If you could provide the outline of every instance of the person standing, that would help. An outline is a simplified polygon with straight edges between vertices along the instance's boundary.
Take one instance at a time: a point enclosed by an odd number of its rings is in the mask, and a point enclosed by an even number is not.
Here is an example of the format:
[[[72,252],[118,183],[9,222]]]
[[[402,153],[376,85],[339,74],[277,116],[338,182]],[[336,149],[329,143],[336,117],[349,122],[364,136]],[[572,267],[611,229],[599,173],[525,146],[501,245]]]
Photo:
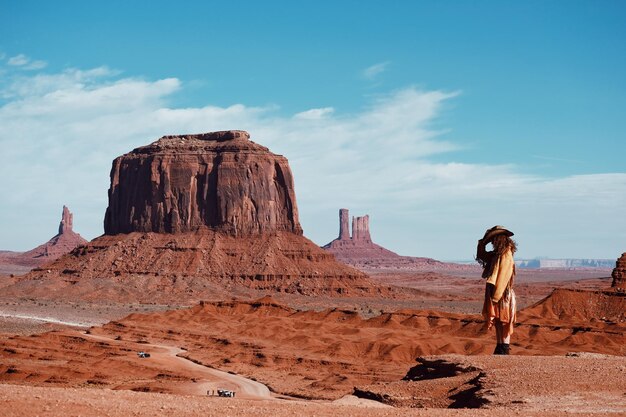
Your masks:
[[[515,234],[501,226],[494,226],[486,231],[483,238],[478,241],[476,259],[483,268],[482,278],[486,278],[485,296],[482,313],[486,321],[485,325],[487,329],[495,328],[497,343],[494,354],[506,355],[510,354],[510,338],[513,333],[516,316],[516,301],[513,286],[515,271],[515,267],[513,255],[517,249],[516,242],[510,238]],[[487,251],[485,246],[491,242],[494,251]]]

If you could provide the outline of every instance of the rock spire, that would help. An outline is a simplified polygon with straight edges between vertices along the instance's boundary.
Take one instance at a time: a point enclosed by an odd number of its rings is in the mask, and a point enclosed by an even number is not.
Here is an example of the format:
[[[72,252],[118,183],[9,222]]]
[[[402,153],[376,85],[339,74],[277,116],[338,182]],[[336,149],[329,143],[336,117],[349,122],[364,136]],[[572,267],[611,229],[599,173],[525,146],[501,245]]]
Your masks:
[[[63,207],[61,223],[59,225],[59,230],[58,234],[60,235],[68,232],[72,232],[73,230],[73,215],[65,205]]]

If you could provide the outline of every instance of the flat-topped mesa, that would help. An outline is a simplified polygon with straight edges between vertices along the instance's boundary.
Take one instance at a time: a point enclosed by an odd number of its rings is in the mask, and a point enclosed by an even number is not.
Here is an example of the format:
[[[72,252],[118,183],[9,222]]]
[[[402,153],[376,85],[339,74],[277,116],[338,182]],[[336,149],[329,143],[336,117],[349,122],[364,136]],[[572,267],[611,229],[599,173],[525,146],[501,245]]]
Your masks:
[[[616,266],[612,272],[612,277],[613,279],[611,287],[618,289],[625,290],[626,292],[626,252],[621,254],[621,256],[616,262]]]
[[[115,159],[112,166],[108,208],[105,215],[104,228],[107,235],[136,232],[179,233],[196,231],[205,228],[233,235],[252,235],[285,230],[302,236],[302,229],[299,222],[292,174],[287,159],[283,156],[274,154],[267,148],[250,141],[247,131],[232,130],[189,135],[165,136],[149,145],[138,148]]]

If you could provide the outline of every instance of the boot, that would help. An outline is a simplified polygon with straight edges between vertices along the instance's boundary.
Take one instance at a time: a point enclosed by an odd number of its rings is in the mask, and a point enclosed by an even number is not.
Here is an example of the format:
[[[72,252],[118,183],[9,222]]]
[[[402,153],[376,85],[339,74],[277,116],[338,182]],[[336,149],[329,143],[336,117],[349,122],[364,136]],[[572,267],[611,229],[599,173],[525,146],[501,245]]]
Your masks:
[[[510,345],[507,343],[505,343],[501,345],[502,352],[501,354],[505,355],[509,355],[510,353]]]
[[[499,343],[498,343],[493,353],[495,355],[499,355],[504,354],[503,349],[503,344]]]

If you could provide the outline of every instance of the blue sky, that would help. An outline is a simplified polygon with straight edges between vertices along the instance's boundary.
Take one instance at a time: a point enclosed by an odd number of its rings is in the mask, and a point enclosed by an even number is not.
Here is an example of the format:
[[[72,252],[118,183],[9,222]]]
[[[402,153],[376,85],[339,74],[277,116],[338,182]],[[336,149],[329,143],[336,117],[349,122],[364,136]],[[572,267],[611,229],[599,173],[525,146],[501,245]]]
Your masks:
[[[238,128],[249,130],[253,139],[290,158],[305,235],[322,245],[337,234],[337,209],[348,206],[354,215],[370,214],[374,240],[401,254],[449,259],[471,259],[475,241],[485,228],[498,223],[512,227],[518,237],[521,256],[617,258],[626,248],[626,172],[624,168],[626,104],[626,5],[620,1],[430,2],[269,2],[125,2],[13,2],[0,0],[0,146],[3,156],[0,213],[0,249],[26,250],[53,236],[63,203],[75,211],[75,228],[89,239],[101,234],[111,159],[166,134]]]

